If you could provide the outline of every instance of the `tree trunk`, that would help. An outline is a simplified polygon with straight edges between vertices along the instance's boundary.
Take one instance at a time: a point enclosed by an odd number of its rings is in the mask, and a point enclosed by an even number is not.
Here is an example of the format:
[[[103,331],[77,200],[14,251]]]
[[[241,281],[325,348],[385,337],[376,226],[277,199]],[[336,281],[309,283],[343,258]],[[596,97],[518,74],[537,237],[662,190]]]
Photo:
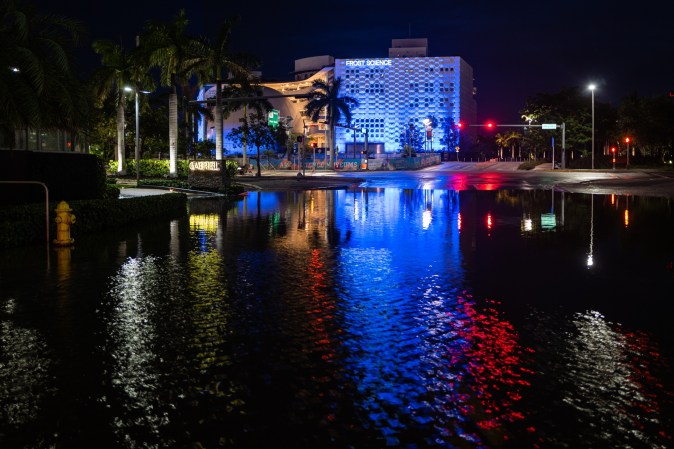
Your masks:
[[[221,81],[219,78],[216,82],[216,102],[214,114],[215,126],[215,132],[216,160],[221,160],[223,157],[223,129],[222,106],[222,90]]]
[[[126,174],[125,159],[125,142],[124,135],[125,121],[124,98],[123,92],[120,89],[120,95],[117,113],[117,162],[118,160],[117,174],[122,175]]]
[[[261,147],[257,146],[257,176],[260,177],[261,175],[261,163],[260,152],[260,148]]]
[[[247,164],[247,131],[248,127],[246,125],[246,133],[242,146],[242,162],[244,166]],[[247,105],[248,104],[244,103],[243,108],[243,116],[247,124]],[[258,165],[259,163],[259,158],[258,160]]]
[[[169,164],[169,176],[174,178],[178,176],[177,169],[177,152],[178,130],[178,110],[176,89],[174,84],[172,91],[169,97],[169,155],[170,159]]]
[[[329,153],[328,164],[330,164],[326,168],[334,169],[335,156],[334,151],[334,131],[335,127],[333,123],[330,122],[328,132],[328,149]]]

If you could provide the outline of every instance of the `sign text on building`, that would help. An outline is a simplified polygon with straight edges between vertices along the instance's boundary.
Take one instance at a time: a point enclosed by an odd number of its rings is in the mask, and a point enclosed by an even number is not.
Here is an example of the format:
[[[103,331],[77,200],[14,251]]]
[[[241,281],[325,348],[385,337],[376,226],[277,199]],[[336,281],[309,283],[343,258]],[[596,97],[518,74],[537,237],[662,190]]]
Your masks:
[[[346,60],[345,62],[346,66],[364,66],[362,67],[369,66],[367,67],[374,66],[391,66],[391,59],[366,59],[364,60]]]
[[[189,161],[189,169],[197,171],[219,171],[219,165],[218,161]]]

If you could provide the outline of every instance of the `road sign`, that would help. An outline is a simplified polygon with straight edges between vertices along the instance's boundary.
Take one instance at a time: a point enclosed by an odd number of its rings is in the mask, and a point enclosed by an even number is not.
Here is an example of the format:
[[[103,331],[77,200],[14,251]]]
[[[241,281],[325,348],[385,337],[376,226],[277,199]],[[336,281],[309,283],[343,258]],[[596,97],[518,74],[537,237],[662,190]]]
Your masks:
[[[279,110],[273,109],[268,113],[268,125],[274,127],[275,129],[278,125],[279,121]]]
[[[544,124],[546,123],[542,124],[542,129],[555,129],[557,128],[557,124]]]

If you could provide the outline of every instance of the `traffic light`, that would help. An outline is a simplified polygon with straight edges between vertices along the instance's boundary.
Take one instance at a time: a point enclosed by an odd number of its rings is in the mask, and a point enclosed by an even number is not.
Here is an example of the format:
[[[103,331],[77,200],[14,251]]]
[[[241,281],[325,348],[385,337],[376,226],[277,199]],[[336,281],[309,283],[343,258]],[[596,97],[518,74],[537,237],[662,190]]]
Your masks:
[[[456,126],[460,130],[464,128],[464,123],[462,122],[458,122]]]
[[[625,143],[629,143],[630,142],[630,138],[628,137],[625,138]]]
[[[495,128],[496,125],[492,122],[490,121],[485,124],[485,125],[487,128],[487,129],[491,130]]]
[[[611,151],[614,155],[616,153],[616,149],[615,147],[611,147]]]

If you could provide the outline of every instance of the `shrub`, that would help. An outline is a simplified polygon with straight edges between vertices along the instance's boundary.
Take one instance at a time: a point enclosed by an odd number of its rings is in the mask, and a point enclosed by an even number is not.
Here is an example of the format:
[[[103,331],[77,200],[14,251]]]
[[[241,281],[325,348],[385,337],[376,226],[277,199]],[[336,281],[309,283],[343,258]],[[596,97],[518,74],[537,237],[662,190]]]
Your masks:
[[[170,169],[170,161],[166,159],[141,159],[139,162],[141,176],[146,177],[155,178],[168,177]],[[178,177],[187,177],[189,169],[189,161],[185,160],[177,160],[177,167]],[[135,159],[128,159],[126,162],[126,173],[130,176],[136,174],[136,163]],[[107,172],[110,175],[114,175],[117,173],[118,161],[109,161]]]
[[[537,166],[546,162],[543,160],[536,160],[534,161],[526,161],[520,164],[517,169],[520,170],[531,170]]]
[[[77,220],[70,231],[73,237],[84,234],[127,225],[131,223],[145,220],[163,218],[176,218],[184,216],[187,212],[187,196],[179,192],[160,195],[122,199],[83,200],[68,202]],[[0,209],[0,247],[14,247],[37,243],[44,240],[45,232],[45,212],[44,205],[36,204],[30,204]],[[55,236],[54,210],[58,203],[50,203],[50,235]]]

